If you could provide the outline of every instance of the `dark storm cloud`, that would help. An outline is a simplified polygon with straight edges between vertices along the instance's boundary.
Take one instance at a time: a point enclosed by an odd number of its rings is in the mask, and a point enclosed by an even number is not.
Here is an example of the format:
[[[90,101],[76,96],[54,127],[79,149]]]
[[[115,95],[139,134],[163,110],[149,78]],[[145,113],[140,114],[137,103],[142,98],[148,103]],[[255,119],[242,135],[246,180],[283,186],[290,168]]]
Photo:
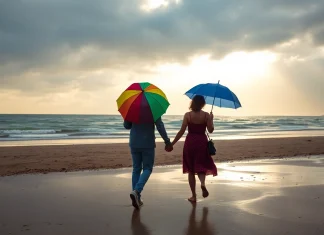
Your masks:
[[[153,63],[165,61],[185,61],[189,56],[203,52],[211,52],[216,57],[222,56],[229,52],[236,50],[249,50],[270,49],[279,44],[308,34],[313,38],[314,46],[323,45],[324,5],[323,0],[276,0],[272,1],[262,0],[201,0],[183,0],[180,4],[170,3],[168,8],[160,9],[148,14],[142,11],[139,7],[140,1],[130,0],[16,0],[0,0],[0,86],[10,88],[30,89],[21,85],[30,82],[34,82],[36,78],[24,74],[35,72],[53,73],[62,69],[76,71],[97,68],[120,68],[124,69],[132,66],[136,67],[136,63]],[[73,83],[74,76],[65,77],[52,75],[42,77],[37,79],[47,80],[44,84],[52,84],[53,80],[55,84]]]

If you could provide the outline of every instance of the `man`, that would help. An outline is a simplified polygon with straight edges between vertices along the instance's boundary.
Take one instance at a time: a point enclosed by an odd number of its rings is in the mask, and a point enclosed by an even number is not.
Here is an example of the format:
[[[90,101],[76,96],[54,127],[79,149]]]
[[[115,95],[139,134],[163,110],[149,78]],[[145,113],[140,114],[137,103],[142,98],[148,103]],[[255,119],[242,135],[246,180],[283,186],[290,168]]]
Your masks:
[[[158,118],[155,123],[144,123],[138,124],[126,121],[124,121],[124,127],[131,130],[130,135],[129,145],[131,150],[133,165],[132,182],[132,190],[130,197],[132,201],[132,205],[137,209],[144,204],[141,200],[141,193],[152,172],[154,163],[155,153],[155,125],[165,144],[165,151],[172,151],[173,148],[167,134],[163,123],[161,118]]]

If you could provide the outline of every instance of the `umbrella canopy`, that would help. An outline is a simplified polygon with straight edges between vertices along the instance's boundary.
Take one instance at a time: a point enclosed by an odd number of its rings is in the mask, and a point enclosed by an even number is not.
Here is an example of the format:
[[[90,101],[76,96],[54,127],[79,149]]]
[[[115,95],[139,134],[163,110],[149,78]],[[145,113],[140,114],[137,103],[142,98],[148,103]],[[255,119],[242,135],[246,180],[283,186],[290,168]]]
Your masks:
[[[169,105],[170,105],[164,92],[154,85],[147,82],[141,83],[135,83],[129,86],[120,96],[117,100],[118,111],[119,111],[125,120],[136,123],[145,123],[154,122],[163,115],[166,111]]]
[[[192,88],[185,93],[185,95],[186,95],[191,99],[196,95],[200,95],[204,96],[206,103],[214,106],[237,109],[237,108],[241,107],[241,104],[239,100],[235,94],[228,88],[227,87],[222,85],[218,82],[217,84],[209,83],[204,84],[200,84]]]

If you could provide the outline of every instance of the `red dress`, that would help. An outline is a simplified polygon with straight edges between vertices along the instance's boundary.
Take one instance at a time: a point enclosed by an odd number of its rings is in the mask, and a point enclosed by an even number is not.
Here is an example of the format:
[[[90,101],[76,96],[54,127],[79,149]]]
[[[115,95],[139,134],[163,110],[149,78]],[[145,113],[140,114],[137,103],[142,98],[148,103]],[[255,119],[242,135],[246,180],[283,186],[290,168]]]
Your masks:
[[[207,125],[206,123],[200,124],[188,123],[188,132],[187,136],[185,140],[183,152],[183,173],[195,173],[193,174],[201,173],[205,173],[206,175],[210,175],[217,176],[217,169],[215,164],[211,156],[208,151],[208,141],[207,137],[205,133]]]

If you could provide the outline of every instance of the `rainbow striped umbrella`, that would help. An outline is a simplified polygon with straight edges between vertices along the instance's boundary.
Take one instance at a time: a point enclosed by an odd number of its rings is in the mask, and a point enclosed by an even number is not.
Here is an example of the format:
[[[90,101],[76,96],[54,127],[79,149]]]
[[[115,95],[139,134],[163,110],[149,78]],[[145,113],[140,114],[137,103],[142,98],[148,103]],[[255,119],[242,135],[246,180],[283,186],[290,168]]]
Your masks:
[[[120,96],[117,100],[118,110],[121,114],[125,120],[136,123],[145,123],[154,122],[163,115],[166,111],[169,105],[170,105],[165,94],[159,88],[154,85],[147,82],[141,83],[135,83],[128,87]]]

